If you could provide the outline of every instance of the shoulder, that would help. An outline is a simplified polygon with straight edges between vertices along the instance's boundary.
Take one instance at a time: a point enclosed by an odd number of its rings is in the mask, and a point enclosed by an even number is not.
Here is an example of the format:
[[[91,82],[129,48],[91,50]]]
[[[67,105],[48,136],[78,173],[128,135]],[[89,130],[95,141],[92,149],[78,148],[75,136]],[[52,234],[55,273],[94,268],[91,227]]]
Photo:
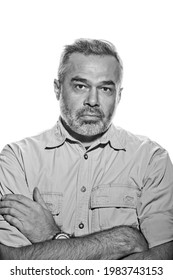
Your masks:
[[[39,134],[29,137],[27,137],[23,139],[16,142],[10,143],[5,146],[1,153],[1,155],[11,153],[19,154],[27,152],[31,152],[31,153],[35,150],[44,150],[47,144],[48,143],[57,137],[56,134],[56,125],[50,129],[48,129],[39,133]]]
[[[136,151],[145,152],[151,154],[155,153],[156,151],[165,152],[167,151],[159,144],[155,141],[151,139],[147,136],[135,134],[131,132],[120,127],[114,126],[113,125],[114,134],[115,138],[116,136],[117,138],[121,144],[126,150],[127,151],[135,152]]]

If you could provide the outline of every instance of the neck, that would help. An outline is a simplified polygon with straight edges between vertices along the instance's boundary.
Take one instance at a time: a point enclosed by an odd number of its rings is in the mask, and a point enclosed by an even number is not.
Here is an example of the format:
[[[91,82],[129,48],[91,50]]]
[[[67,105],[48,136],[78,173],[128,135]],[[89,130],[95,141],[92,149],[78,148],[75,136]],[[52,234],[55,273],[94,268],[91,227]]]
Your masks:
[[[62,124],[64,127],[72,137],[81,142],[86,146],[90,145],[104,134],[106,132],[103,132],[99,134],[90,136],[78,134],[78,133],[72,130],[62,118],[62,116],[60,119]]]

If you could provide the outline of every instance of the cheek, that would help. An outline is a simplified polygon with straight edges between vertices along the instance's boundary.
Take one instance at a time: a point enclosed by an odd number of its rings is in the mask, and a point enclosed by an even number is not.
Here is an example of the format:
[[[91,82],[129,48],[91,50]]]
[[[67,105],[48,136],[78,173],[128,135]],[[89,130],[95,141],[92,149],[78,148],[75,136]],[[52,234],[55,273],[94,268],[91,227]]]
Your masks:
[[[61,97],[63,101],[63,102],[66,106],[67,107],[71,108],[73,106],[74,102],[74,100],[72,99],[74,99],[72,94],[71,93],[67,93],[69,92],[65,90],[61,93]]]
[[[77,97],[73,98],[75,97],[71,97],[69,101],[71,105],[71,109],[72,108],[76,110],[80,109],[83,105],[83,103],[81,99],[82,98]]]
[[[115,98],[109,100],[107,99],[106,98],[102,104],[102,109],[105,115],[105,117],[107,117],[113,114],[113,113],[115,109]]]
[[[81,98],[74,96],[73,95],[73,94],[69,95],[66,95],[64,99],[64,101],[66,105],[72,113],[73,112],[77,110],[82,108],[83,107],[83,103],[81,99]]]

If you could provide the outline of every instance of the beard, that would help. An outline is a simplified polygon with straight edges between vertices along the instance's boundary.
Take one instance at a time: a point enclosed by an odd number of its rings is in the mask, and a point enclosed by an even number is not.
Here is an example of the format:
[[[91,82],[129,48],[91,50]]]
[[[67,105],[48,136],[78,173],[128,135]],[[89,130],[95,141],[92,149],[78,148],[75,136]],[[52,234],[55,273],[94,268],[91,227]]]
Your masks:
[[[84,136],[92,136],[97,135],[106,131],[110,125],[114,110],[112,109],[109,114],[107,118],[105,118],[105,114],[104,113],[100,108],[96,107],[91,107],[87,105],[82,108],[75,111],[72,111],[66,103],[63,97],[64,96],[61,96],[60,101],[60,109],[62,118],[71,129],[72,130],[77,133]],[[95,116],[94,118],[88,119],[84,117],[88,114]]]

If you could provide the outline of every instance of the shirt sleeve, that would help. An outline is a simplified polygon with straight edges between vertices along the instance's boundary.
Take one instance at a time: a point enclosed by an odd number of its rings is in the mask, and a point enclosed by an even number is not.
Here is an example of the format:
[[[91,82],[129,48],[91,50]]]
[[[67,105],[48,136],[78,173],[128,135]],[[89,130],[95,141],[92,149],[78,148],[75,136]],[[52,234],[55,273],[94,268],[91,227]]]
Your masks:
[[[22,154],[18,146],[14,144],[15,145],[7,145],[3,150],[0,155],[0,200],[2,195],[9,194],[22,194],[26,196],[31,198],[31,194],[29,192],[25,175],[24,164],[23,165]],[[0,215],[0,243],[9,246],[16,247],[25,246],[31,244],[29,240],[16,228],[5,221],[2,215]]]
[[[150,152],[150,158],[148,163],[143,181],[143,187],[142,189],[139,203],[138,214],[139,217],[141,230],[149,243],[149,247],[153,247],[173,240],[173,166],[169,157],[168,153],[164,149],[159,146],[154,146]]]

